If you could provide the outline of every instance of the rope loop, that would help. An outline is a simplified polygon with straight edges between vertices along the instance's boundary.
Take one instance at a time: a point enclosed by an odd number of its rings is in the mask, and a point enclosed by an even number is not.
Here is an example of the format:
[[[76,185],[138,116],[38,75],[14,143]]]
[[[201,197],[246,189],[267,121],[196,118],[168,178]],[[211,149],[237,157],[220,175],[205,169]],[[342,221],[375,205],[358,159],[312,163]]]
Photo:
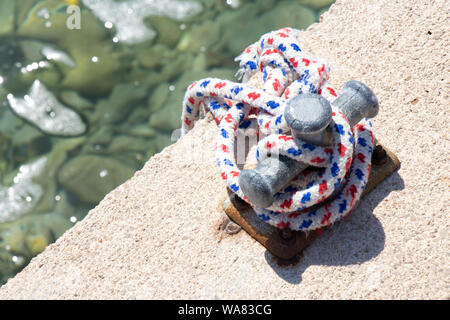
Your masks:
[[[361,196],[369,177],[374,139],[371,129],[372,125],[368,119],[364,119],[352,129],[343,113],[332,103],[338,96],[336,91],[328,82],[330,69],[326,61],[309,57],[301,48],[297,39],[300,31],[289,28],[285,28],[262,35],[259,41],[247,47],[241,55],[236,58],[240,66],[237,76],[243,78],[242,83],[214,78],[208,78],[197,81],[188,87],[183,101],[182,124],[182,133],[185,134],[193,128],[195,121],[199,118],[201,105],[212,113],[218,125],[216,152],[216,160],[223,179],[233,192],[252,206],[259,217],[266,222],[279,228],[290,228],[294,230],[313,230],[327,226],[350,213]],[[244,135],[262,137],[258,142],[256,156],[258,162],[277,153],[322,169],[315,171],[304,171],[283,190],[275,195],[275,200],[269,208],[257,208],[245,197],[239,185],[240,170],[234,156],[235,144],[238,131]],[[331,125],[333,138],[333,146],[323,147],[310,144],[293,137],[284,117],[284,110],[288,101],[298,95],[307,92],[320,94],[331,102],[333,115]],[[263,73],[264,85],[262,90],[248,85],[248,81],[258,70]],[[333,200],[321,206],[316,205],[339,192]]]

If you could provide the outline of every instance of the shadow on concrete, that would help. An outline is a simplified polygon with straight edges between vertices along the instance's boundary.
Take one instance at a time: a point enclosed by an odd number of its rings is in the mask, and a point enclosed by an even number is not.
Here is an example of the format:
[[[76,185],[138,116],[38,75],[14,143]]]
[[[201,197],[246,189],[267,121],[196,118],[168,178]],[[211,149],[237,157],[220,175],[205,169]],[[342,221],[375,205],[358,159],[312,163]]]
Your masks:
[[[293,266],[280,266],[272,254],[266,251],[265,258],[268,263],[280,278],[292,284],[299,284],[302,280],[302,274],[309,266],[316,265],[342,266],[362,263],[375,257],[383,250],[385,243],[385,234],[382,226],[380,222],[373,213],[376,206],[393,191],[404,189],[404,182],[397,170],[363,198],[354,212],[346,219],[339,221],[326,231],[309,246],[304,250],[303,255],[298,263]]]

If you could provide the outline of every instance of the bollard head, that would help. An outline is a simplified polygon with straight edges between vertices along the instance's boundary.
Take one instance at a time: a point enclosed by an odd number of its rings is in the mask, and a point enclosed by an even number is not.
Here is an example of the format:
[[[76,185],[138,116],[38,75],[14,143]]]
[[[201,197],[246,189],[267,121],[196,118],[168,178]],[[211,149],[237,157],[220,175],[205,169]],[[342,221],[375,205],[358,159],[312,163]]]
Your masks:
[[[274,200],[273,193],[274,192],[270,184],[258,171],[254,170],[242,170],[239,176],[239,184],[243,192],[248,199],[254,204],[260,207],[264,208],[268,207],[272,204]]]
[[[332,119],[332,111],[330,103],[323,97],[317,94],[309,93],[305,93],[297,96],[288,102],[284,113],[287,124],[298,134],[308,136],[320,135],[323,131],[330,123]]]
[[[349,93],[351,97],[351,100],[354,100],[354,104],[360,108],[359,112],[362,118],[371,118],[375,117],[378,113],[379,109],[379,104],[377,98],[373,92],[368,86],[361,82],[354,80],[346,82],[343,89],[343,93]]]

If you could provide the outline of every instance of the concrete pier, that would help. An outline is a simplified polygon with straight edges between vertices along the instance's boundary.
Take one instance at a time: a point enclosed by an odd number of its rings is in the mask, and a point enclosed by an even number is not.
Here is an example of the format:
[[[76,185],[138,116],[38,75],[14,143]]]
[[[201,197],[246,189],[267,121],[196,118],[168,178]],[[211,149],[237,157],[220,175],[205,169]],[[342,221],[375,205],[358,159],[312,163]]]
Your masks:
[[[322,22],[301,33],[299,41],[311,55],[329,60],[331,67],[331,83],[340,90],[346,81],[353,79],[366,83],[378,96],[381,111],[374,120],[374,132],[378,140],[397,155],[401,162],[401,168],[366,196],[349,218],[339,222],[317,239],[305,252],[301,261],[296,266],[280,267],[262,246],[242,231],[234,235],[228,235],[219,228],[226,217],[220,208],[228,193],[217,169],[214,155],[216,123],[201,120],[189,134],[150,159],[134,177],[108,194],[88,215],[32,261],[24,270],[0,289],[0,299],[333,299],[450,299],[448,254],[450,250],[449,195],[450,178],[449,95],[450,2],[445,0],[338,0],[322,18]]]

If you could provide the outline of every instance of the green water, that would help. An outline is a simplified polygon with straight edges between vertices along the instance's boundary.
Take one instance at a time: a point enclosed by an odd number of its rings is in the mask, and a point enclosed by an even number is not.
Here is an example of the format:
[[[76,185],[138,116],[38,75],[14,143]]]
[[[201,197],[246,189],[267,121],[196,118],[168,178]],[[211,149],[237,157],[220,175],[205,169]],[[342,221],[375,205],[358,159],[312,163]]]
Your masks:
[[[0,5],[0,286],[19,271],[36,255],[87,214],[108,192],[131,177],[154,154],[173,142],[176,130],[180,125],[181,103],[186,87],[197,79],[212,76],[233,80],[237,67],[233,59],[266,32],[284,27],[303,29],[317,20],[333,1],[327,0],[276,1],[272,0],[71,0],[1,0]]]

